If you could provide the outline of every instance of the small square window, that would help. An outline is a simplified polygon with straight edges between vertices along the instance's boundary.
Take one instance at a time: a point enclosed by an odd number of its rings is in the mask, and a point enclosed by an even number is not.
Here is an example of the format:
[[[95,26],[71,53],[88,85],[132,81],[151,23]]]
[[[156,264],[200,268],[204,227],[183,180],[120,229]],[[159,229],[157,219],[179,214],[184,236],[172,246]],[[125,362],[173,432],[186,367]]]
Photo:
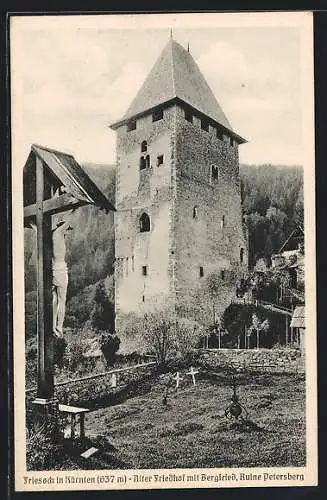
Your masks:
[[[199,276],[202,277],[204,276],[204,270],[203,266],[200,266],[199,271]]]
[[[136,120],[128,122],[127,126],[127,130],[128,132],[136,129]]]
[[[209,122],[207,120],[203,119],[201,119],[201,129],[204,130],[208,132],[209,130]]]
[[[164,162],[164,155],[158,155],[157,160],[157,166],[159,166],[163,164]]]
[[[211,180],[217,182],[219,179],[219,169],[217,165],[211,165]]]
[[[147,266],[142,266],[142,274],[143,276],[147,276],[148,273]]]
[[[193,123],[193,115],[191,111],[189,110],[185,110],[185,118],[188,122]]]
[[[163,109],[160,108],[158,109],[154,111],[153,110],[152,116],[152,120],[153,122],[163,119]]]

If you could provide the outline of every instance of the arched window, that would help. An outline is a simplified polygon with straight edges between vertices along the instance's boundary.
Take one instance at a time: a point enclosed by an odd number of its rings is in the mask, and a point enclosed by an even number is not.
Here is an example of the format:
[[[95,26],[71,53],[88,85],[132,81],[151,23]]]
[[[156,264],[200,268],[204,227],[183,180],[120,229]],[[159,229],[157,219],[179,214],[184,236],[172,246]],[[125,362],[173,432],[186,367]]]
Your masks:
[[[194,206],[193,209],[193,219],[197,219],[198,217],[198,206]]]
[[[140,232],[149,232],[150,230],[150,219],[147,213],[144,212],[141,216],[139,220]]]
[[[240,248],[240,263],[243,263],[244,261],[244,248]]]
[[[221,219],[221,228],[222,230],[225,226],[225,215],[223,215]]]
[[[146,160],[144,156],[141,156],[140,159],[140,170],[142,170],[146,168]]]
[[[146,168],[150,168],[150,156],[148,155],[147,154],[145,160]]]
[[[213,164],[212,166],[211,164],[211,181],[214,182],[218,182],[219,178],[219,170],[218,166]]]
[[[141,152],[147,152],[147,141],[143,141],[141,144]]]

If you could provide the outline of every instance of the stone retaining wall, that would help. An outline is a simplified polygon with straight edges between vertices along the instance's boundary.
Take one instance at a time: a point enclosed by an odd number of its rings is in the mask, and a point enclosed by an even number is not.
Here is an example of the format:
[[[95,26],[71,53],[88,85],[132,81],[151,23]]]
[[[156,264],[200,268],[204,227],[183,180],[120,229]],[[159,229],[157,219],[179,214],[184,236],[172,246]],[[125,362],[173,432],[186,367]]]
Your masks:
[[[304,373],[304,360],[301,356],[300,350],[296,348],[282,348],[278,349],[204,349],[198,350],[198,363],[204,367],[210,369],[222,369],[230,367],[240,370],[251,371],[279,373]]]
[[[154,362],[147,363],[116,369],[96,375],[93,377],[87,377],[70,381],[70,383],[58,383],[55,387],[54,392],[60,403],[74,405],[93,409],[111,404],[128,393],[137,391],[137,387],[147,382],[151,378],[156,366]],[[36,398],[36,389],[26,390],[26,401],[27,407],[30,407],[31,402]],[[115,373],[116,381],[116,387],[112,387],[112,377]]]

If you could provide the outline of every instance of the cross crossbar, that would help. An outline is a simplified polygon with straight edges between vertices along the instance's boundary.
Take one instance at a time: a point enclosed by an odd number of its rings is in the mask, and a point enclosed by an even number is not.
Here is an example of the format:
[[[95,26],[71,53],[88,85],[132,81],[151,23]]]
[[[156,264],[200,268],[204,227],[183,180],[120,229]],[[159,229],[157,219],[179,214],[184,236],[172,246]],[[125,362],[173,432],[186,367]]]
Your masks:
[[[48,215],[52,215],[78,207],[89,203],[85,200],[81,200],[76,198],[70,194],[65,193],[57,197],[50,198],[34,204],[24,207],[24,220],[29,219],[36,216],[38,210],[42,210],[42,212]]]

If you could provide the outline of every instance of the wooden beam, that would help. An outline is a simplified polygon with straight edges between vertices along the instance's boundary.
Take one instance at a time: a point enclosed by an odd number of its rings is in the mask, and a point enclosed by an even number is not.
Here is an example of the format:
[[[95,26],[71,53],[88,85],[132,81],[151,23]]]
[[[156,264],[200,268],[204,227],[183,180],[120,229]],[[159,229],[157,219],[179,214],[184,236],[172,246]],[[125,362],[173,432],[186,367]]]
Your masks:
[[[37,248],[37,326],[38,348],[38,386],[37,397],[46,400],[53,398],[54,391],[53,360],[52,320],[53,316],[52,303],[52,230],[51,215],[44,214],[43,209],[43,198],[51,194],[46,192],[49,188],[45,189],[43,163],[37,156],[36,158],[36,200]]]
[[[65,194],[55,197],[43,200],[31,205],[24,207],[24,220],[31,218],[36,216],[38,210],[37,203],[41,203],[42,207],[43,214],[51,215],[69,210],[73,208],[87,204],[88,202],[84,200],[80,200],[76,198],[70,194]]]

